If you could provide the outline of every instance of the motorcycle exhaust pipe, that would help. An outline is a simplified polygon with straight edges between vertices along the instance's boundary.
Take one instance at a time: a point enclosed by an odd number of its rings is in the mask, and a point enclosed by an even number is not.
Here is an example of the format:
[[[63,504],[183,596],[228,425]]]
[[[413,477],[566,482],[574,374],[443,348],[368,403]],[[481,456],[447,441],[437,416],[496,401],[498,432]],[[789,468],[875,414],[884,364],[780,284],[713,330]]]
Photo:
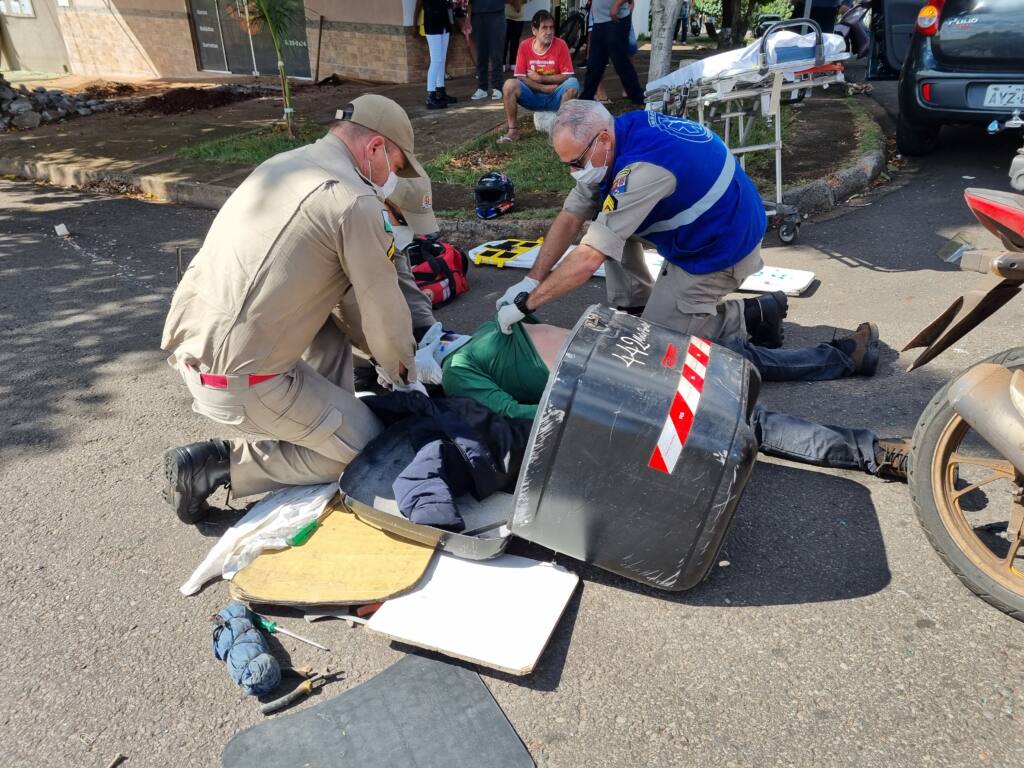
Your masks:
[[[1014,372],[1000,365],[985,363],[971,368],[950,386],[947,397],[951,407],[1002,456],[1013,464],[1020,474],[1024,474],[1024,414],[1016,407],[1011,382]]]

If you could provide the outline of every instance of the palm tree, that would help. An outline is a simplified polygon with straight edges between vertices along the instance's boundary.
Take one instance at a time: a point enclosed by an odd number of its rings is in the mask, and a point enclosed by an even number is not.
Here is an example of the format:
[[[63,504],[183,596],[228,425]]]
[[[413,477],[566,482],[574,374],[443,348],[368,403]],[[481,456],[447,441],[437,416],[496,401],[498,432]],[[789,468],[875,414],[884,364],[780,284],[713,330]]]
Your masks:
[[[277,64],[282,87],[284,104],[284,120],[288,137],[294,140],[293,112],[290,87],[282,55],[281,46],[282,37],[285,32],[304,20],[303,0],[237,0],[236,4],[228,7],[228,11],[237,18],[249,30],[250,34],[258,34],[265,29],[270,34],[277,59]]]

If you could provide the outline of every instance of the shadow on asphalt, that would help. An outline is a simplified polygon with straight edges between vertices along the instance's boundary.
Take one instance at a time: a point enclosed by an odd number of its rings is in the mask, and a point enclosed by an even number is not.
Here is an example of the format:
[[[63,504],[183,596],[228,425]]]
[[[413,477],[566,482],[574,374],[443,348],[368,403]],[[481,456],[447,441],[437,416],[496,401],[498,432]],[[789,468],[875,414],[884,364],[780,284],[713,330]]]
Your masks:
[[[106,386],[118,386],[109,376],[133,377],[141,373],[139,357],[118,371],[111,364],[139,354],[158,355],[161,330],[174,280],[173,248],[178,222],[197,213],[162,207],[159,228],[141,218],[131,219],[152,204],[115,198],[84,196],[76,191],[33,187],[18,196],[21,207],[0,211],[0,277],[6,289],[0,311],[4,340],[0,353],[5,379],[0,389],[1,463],[20,452],[58,450],[72,438],[61,415],[67,408],[83,408],[93,419],[109,418],[109,395],[97,390],[102,377]],[[54,224],[67,223],[71,236],[63,239],[54,234]]]

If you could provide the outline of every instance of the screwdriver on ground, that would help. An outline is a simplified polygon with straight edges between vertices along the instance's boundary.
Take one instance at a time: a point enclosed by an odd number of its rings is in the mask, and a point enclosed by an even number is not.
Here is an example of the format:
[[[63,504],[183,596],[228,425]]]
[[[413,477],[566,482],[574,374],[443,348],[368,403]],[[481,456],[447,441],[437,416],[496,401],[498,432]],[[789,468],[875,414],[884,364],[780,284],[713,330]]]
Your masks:
[[[315,647],[324,651],[330,652],[330,649],[309,639],[300,636],[288,630],[278,626],[275,622],[257,614],[254,614],[255,618],[255,623],[257,626],[270,634],[275,634],[280,633]]]

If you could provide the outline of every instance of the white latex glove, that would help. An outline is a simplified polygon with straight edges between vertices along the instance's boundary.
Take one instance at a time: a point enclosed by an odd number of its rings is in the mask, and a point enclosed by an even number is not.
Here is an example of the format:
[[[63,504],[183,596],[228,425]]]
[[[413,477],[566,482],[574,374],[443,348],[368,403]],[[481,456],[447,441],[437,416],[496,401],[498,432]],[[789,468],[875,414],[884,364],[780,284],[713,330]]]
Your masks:
[[[522,292],[531,293],[539,286],[539,281],[525,276],[524,278],[510,287],[496,302],[496,309],[500,309],[503,306],[512,304],[517,296]]]
[[[416,367],[418,380],[426,384],[436,385],[440,385],[442,381],[442,369],[435,358],[436,348],[440,342],[439,341],[429,347],[418,350],[415,356]]]
[[[501,331],[506,335],[511,334],[513,325],[523,320],[526,316],[513,304],[508,304],[501,306],[498,310],[498,321]]]
[[[381,367],[377,365],[378,382],[381,386],[390,391],[405,392],[416,391],[428,396],[424,384],[417,379],[412,379],[408,384],[400,380],[396,381]]]

